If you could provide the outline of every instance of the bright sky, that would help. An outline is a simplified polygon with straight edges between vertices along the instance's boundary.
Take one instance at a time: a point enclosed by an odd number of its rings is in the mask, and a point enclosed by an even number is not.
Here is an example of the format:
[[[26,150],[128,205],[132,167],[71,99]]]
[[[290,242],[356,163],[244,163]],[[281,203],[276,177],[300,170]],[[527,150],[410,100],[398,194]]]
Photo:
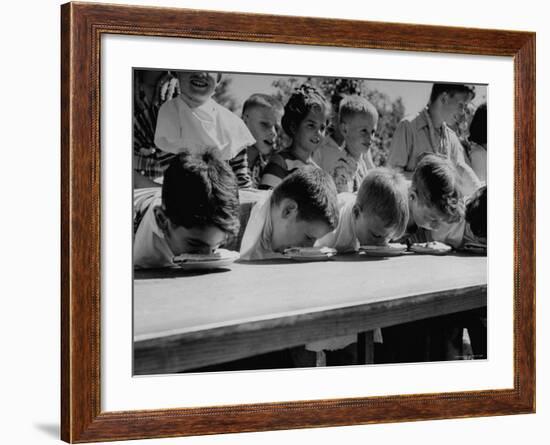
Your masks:
[[[432,84],[427,82],[390,81],[378,80],[367,80],[367,87],[388,94],[391,100],[401,97],[405,107],[405,114],[413,114],[422,109],[427,103]],[[273,82],[278,79],[283,79],[289,77],[255,74],[226,74],[224,75],[233,79],[230,85],[229,92],[237,98],[241,105],[252,93],[260,93],[270,94],[276,92],[272,86]],[[473,103],[476,105],[486,100],[487,92],[487,86],[478,85],[476,88],[476,96]]]

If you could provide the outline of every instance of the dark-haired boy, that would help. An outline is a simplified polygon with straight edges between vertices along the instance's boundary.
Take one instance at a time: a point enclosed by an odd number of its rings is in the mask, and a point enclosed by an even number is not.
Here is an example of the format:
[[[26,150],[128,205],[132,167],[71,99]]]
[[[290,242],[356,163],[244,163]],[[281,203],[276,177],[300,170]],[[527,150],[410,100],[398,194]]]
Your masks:
[[[281,124],[281,120],[284,110],[282,103],[272,96],[264,94],[253,94],[244,102],[242,113],[242,118],[256,141],[256,143],[247,148],[248,167],[249,169],[253,187],[257,188],[260,183],[262,171],[268,161],[269,156],[273,153],[276,148],[279,131]]]
[[[423,242],[432,240],[432,234],[447,225],[458,223],[464,219],[464,203],[461,184],[456,170],[450,160],[442,156],[434,154],[427,154],[422,156],[414,172],[409,190],[409,219],[405,236],[400,241],[405,242]]]
[[[476,175],[466,161],[463,148],[457,136],[449,127],[453,125],[464,111],[466,106],[474,97],[475,91],[472,87],[463,84],[443,83],[434,83],[428,105],[415,118],[405,118],[398,126],[393,136],[390,148],[389,164],[400,171],[410,178],[415,170],[420,154],[427,152],[442,155],[450,159],[457,170],[464,194],[469,195],[482,185]]]
[[[256,260],[272,258],[281,258],[285,249],[292,247],[311,247],[320,238],[335,228],[338,222],[337,194],[333,180],[327,173],[317,167],[307,166],[295,171],[289,175],[272,191],[265,191],[263,199],[258,201],[253,208],[242,240],[240,253],[242,260]]]
[[[147,268],[171,266],[174,257],[183,253],[210,254],[226,241],[227,237],[236,233],[239,227],[239,211],[238,188],[235,176],[228,165],[213,152],[206,152],[202,154],[179,154],[174,158],[165,172],[162,188],[138,189],[134,191],[134,267]]]

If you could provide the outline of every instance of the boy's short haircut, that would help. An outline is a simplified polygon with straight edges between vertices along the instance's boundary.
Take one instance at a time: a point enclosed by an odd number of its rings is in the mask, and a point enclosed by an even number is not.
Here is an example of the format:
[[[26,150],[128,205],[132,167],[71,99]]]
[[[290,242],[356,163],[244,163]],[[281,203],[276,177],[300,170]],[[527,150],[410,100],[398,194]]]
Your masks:
[[[294,136],[295,131],[300,124],[306,117],[311,110],[318,110],[327,116],[327,120],[330,115],[330,106],[322,94],[315,88],[308,84],[304,84],[295,90],[288,100],[284,108],[284,112],[281,123],[284,130],[289,136]]]
[[[476,143],[480,145],[487,145],[487,103],[482,103],[484,104],[479,105],[475,112],[470,125],[469,130],[469,140]]]
[[[408,191],[408,186],[407,182],[402,174],[392,169],[386,168],[376,168],[368,172],[361,185],[357,193],[356,203],[362,211],[366,210],[371,214],[378,216],[386,227],[396,229],[393,238],[400,238],[404,233],[406,229],[409,216]]]
[[[459,181],[458,174],[454,166],[448,159],[443,156],[429,153],[420,155],[421,158],[413,174],[411,187],[417,194],[419,199],[425,206],[432,207],[439,211],[444,218],[446,222],[450,223],[460,221],[464,216],[464,207],[463,196]]]
[[[451,96],[456,94],[465,93],[469,95],[471,101],[475,96],[475,88],[471,86],[465,84],[449,83],[434,83],[431,92],[430,99],[430,103],[433,103],[441,94],[446,93]]]
[[[258,93],[250,95],[243,105],[242,112],[243,116],[249,109],[256,107],[263,107],[271,109],[278,111],[282,113],[284,111],[284,107],[280,101],[274,97],[270,95]]]
[[[165,172],[162,188],[162,203],[167,217],[173,224],[187,228],[195,227],[216,226],[225,233],[234,234],[239,230],[239,211],[238,188],[236,177],[228,164],[220,159],[216,152],[209,150],[199,154],[180,153],[174,158]]]
[[[483,186],[472,195],[469,200],[466,207],[466,220],[470,225],[471,230],[474,235],[478,237],[485,238],[487,237],[487,187]]]
[[[303,220],[310,221],[322,221],[327,223],[333,231],[338,225],[337,189],[332,178],[328,173],[317,167],[311,166],[306,166],[296,170],[285,178],[280,184],[276,186],[272,193],[272,201],[275,205],[281,202],[285,197],[293,200],[297,203],[298,209],[298,217]]]
[[[370,115],[374,117],[378,118],[378,113],[374,105],[365,98],[361,96],[355,95],[351,95],[343,98],[339,106],[338,119],[340,123],[353,116],[357,114],[363,114]]]

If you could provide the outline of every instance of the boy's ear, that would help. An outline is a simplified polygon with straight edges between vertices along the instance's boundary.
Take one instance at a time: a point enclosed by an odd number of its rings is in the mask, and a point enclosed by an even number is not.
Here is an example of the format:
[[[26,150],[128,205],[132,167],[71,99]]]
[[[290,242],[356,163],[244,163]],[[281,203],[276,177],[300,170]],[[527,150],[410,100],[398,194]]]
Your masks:
[[[296,201],[292,199],[288,198],[283,199],[282,212],[282,217],[286,219],[293,215],[293,214],[297,214],[298,210],[298,206]]]
[[[164,232],[169,228],[169,220],[166,214],[164,209],[160,206],[156,206],[153,210],[156,222],[160,229]]]
[[[409,200],[414,201],[416,201],[418,198],[418,196],[415,190],[414,189],[410,189],[409,192]]]
[[[358,204],[354,204],[352,210],[353,216],[355,219],[359,218],[361,211],[361,210]]]

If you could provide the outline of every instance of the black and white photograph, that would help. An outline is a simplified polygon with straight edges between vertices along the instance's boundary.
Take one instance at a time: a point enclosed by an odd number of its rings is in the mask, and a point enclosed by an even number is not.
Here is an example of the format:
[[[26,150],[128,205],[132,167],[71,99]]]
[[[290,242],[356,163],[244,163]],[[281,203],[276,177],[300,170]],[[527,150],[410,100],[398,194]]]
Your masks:
[[[488,84],[448,83],[433,79],[422,81],[271,74],[199,71],[135,67],[132,72],[133,90],[133,162],[133,372],[134,376],[194,373],[487,360],[487,142]]]

